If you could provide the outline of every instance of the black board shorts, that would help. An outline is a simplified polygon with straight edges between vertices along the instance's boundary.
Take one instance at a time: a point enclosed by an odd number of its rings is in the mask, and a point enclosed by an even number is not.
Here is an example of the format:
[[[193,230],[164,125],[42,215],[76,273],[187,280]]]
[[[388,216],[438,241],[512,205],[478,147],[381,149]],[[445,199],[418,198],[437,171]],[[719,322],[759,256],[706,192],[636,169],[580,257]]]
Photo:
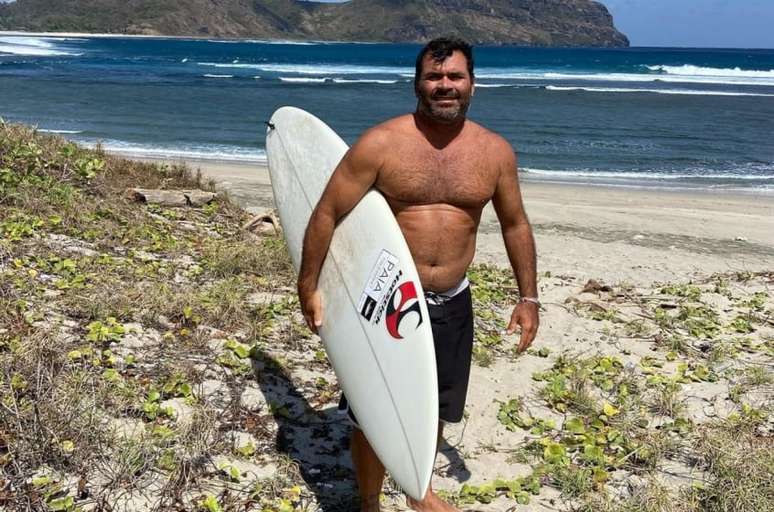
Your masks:
[[[470,372],[473,341],[473,316],[471,290],[469,286],[453,297],[448,298],[430,293],[426,294],[426,298],[434,341],[437,368],[439,401],[439,418],[446,423],[456,423],[462,420],[465,405]],[[340,413],[346,413],[355,426],[358,426],[357,419],[348,404],[346,398],[342,392],[338,408]]]

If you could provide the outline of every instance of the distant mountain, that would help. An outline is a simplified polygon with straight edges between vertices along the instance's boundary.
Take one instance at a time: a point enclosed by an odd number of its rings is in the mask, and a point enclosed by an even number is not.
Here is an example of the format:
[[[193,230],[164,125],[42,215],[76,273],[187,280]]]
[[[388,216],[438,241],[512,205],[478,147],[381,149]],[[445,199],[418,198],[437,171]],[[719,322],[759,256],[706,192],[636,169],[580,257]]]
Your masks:
[[[215,37],[240,37],[294,39],[421,42],[443,35],[455,34],[478,44],[511,44],[545,46],[580,46],[613,47],[628,46],[628,38],[614,28],[611,15],[601,3],[590,0],[354,0],[345,3],[329,4],[291,0],[18,0],[11,4],[0,4],[0,30],[52,31]]]

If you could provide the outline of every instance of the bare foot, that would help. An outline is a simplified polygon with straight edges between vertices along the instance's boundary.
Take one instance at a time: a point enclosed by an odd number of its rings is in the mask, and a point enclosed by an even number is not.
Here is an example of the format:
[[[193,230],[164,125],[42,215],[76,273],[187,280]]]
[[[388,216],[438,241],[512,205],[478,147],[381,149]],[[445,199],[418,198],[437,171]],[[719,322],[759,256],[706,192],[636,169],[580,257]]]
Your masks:
[[[454,507],[437,496],[432,490],[429,489],[425,497],[422,501],[418,501],[412,498],[407,496],[407,506],[413,510],[419,512],[460,512],[460,510]]]

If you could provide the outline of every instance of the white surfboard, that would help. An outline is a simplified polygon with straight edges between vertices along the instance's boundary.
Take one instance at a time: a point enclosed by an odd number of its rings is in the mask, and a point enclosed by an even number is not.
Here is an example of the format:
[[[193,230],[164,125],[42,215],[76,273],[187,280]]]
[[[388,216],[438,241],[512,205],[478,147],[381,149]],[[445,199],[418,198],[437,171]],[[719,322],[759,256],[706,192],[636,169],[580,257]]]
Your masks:
[[[323,323],[320,334],[340,384],[364,434],[387,470],[405,492],[416,499],[422,499],[430,481],[435,456],[438,415],[437,375],[429,315],[413,260],[394,216],[382,195],[372,189],[337,226],[318,283],[323,299]],[[303,238],[310,217],[333,171],[348,149],[346,143],[329,127],[311,114],[293,107],[282,107],[273,114],[267,133],[267,151],[274,198],[294,266],[299,270]]]

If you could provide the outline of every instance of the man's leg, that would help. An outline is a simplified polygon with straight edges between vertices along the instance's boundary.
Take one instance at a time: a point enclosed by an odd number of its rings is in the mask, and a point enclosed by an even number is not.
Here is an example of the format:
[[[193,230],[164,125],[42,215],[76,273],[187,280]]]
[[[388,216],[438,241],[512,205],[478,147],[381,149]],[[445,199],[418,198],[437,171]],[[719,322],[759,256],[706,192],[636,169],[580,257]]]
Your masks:
[[[459,509],[456,508],[444,501],[432,491],[432,481],[428,488],[428,490],[423,500],[419,501],[407,496],[407,506],[413,510],[420,512],[459,512]],[[439,422],[436,450],[436,456],[442,437],[444,424]]]
[[[351,450],[361,504],[360,512],[379,512],[379,500],[385,473],[385,469],[360,429],[355,426],[351,439]]]

